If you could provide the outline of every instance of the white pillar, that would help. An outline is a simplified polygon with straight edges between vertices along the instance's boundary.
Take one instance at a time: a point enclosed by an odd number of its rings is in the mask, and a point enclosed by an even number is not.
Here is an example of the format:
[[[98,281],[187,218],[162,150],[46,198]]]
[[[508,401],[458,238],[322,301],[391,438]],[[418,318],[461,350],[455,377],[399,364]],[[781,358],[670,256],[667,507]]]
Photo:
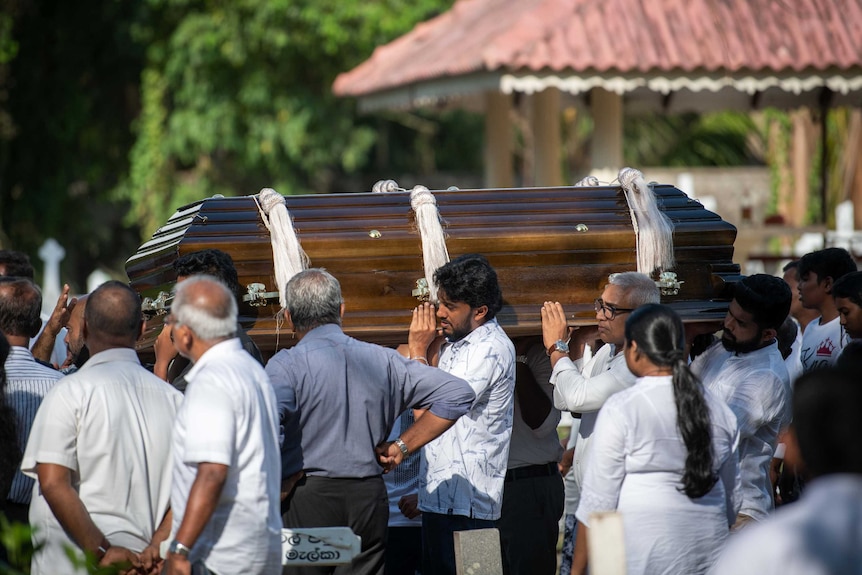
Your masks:
[[[614,178],[623,165],[623,152],[622,148],[623,136],[623,103],[620,95],[607,91],[601,88],[594,88],[591,92],[590,99],[594,125],[591,154],[592,172],[605,171],[612,173]]]
[[[48,238],[40,248],[38,253],[39,257],[44,263],[44,269],[42,287],[42,312],[46,314],[50,315],[53,310],[60,295],[62,287],[60,281],[60,262],[65,258],[65,249],[53,238]]]
[[[541,92],[534,94],[531,98],[531,119],[534,138],[534,170],[536,186],[562,186],[561,158],[560,107],[560,91],[556,88],[547,88]]]
[[[510,118],[511,106],[511,96],[497,92],[487,92],[485,98],[485,124],[484,185],[489,188],[509,188],[513,186],[513,142],[512,127]]]

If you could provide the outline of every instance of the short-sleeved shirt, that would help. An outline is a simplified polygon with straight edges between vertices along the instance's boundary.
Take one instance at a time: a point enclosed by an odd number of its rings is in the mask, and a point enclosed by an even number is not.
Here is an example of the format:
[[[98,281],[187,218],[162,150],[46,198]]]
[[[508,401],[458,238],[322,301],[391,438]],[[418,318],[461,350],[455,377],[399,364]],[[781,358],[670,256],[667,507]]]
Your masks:
[[[139,552],[147,546],[169,507],[171,484],[171,428],[183,395],[141,366],[134,350],[124,348],[107,350],[93,355],[81,369],[59,381],[45,397],[35,419],[22,463],[24,473],[35,479],[38,463],[58,464],[72,470],[72,482],[93,521],[111,543]],[[45,543],[45,547],[34,555],[31,572],[35,574],[72,573],[72,569],[63,546],[76,548],[55,518],[36,481],[30,511],[30,523],[37,530],[33,541]]]
[[[739,453],[742,484],[742,506],[739,512],[759,520],[764,518],[774,507],[769,469],[770,463],[774,454],[780,429],[790,422],[790,380],[784,361],[775,342],[763,348],[747,353],[740,354],[728,351],[718,342],[709,348],[692,363],[691,369],[702,381],[704,386],[725,402],[736,417],[740,433]]]
[[[812,371],[811,370],[834,365],[846,342],[846,337],[840,322],[840,316],[826,323],[820,324],[822,318],[818,317],[811,321],[806,327],[802,337],[802,343],[800,357],[804,372]]]
[[[466,382],[441,370],[408,360],[394,350],[348,337],[337,324],[328,324],[311,329],[293,348],[278,352],[267,364],[266,369],[275,390],[284,431],[283,476],[287,477],[302,469],[307,475],[334,478],[365,478],[378,476],[383,472],[373,449],[387,438],[397,417],[407,408],[425,408],[438,417],[456,419],[467,412],[476,396]]]
[[[8,405],[16,412],[19,444],[23,449],[27,444],[34,419],[44,397],[63,375],[58,371],[36,362],[29,349],[13,345],[5,363],[6,377],[5,397]],[[7,499],[12,502],[25,505],[30,503],[34,480],[18,470],[15,474]]]
[[[213,463],[229,466],[228,474],[217,505],[204,529],[191,548],[190,562],[202,560],[209,569],[218,573],[268,574],[280,572],[281,529],[280,508],[281,467],[278,440],[278,420],[275,396],[268,377],[259,363],[243,349],[237,338],[215,344],[201,356],[187,375],[185,399],[176,419],[173,444],[173,487],[171,493],[173,516],[172,538],[183,521],[190,492],[196,477],[198,463]]]
[[[514,346],[496,320],[492,319],[483,324],[458,341],[444,344],[441,350],[439,365],[440,369],[466,380],[476,394],[476,399],[467,414],[462,417],[448,430],[423,448],[421,463],[419,501],[421,511],[443,514],[452,514],[487,520],[499,519],[512,428],[515,361]]]

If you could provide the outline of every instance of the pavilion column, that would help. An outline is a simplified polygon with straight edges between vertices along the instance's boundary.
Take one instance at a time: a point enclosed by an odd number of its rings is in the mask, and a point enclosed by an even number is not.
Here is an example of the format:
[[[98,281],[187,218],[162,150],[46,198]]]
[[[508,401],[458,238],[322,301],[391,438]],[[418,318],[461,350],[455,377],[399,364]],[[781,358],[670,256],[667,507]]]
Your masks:
[[[806,218],[809,207],[810,196],[809,177],[811,165],[811,159],[814,149],[812,139],[814,128],[810,112],[807,107],[791,112],[792,132],[792,156],[791,165],[793,186],[790,199],[789,224],[795,226],[803,226],[806,222]]]
[[[531,98],[531,117],[534,142],[534,181],[536,186],[562,186],[561,155],[560,100],[560,91],[556,88],[547,88],[541,92],[534,94]]]
[[[486,92],[485,99],[485,129],[484,186],[490,188],[513,188],[513,137],[510,117],[511,107],[511,95],[495,92]]]
[[[592,137],[591,162],[593,173],[599,171],[612,173],[614,179],[618,172],[623,166],[623,107],[622,96],[600,88],[594,88],[590,94],[591,107],[594,123],[594,129]]]

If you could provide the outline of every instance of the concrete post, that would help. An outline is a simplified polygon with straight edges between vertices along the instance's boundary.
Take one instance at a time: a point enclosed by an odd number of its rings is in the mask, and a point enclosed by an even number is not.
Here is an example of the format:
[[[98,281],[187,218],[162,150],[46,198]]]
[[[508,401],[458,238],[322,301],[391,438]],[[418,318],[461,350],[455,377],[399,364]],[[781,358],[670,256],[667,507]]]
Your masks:
[[[531,120],[533,125],[534,143],[534,170],[536,186],[562,186],[561,159],[560,97],[559,89],[553,88],[547,88],[541,92],[534,94],[531,98]]]
[[[594,88],[591,92],[590,99],[594,125],[591,154],[592,173],[600,171],[613,173],[614,177],[623,166],[623,103],[620,95],[605,90],[601,88]]]
[[[513,187],[513,136],[510,118],[511,104],[511,96],[497,92],[487,92],[485,96],[485,132],[484,185],[489,188],[508,188]]]

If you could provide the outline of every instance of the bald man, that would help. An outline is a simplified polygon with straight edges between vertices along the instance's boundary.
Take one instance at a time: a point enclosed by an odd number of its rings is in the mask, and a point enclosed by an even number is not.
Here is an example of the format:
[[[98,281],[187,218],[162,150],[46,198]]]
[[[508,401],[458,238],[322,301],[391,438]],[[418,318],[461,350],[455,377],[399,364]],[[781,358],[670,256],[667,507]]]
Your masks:
[[[212,276],[192,276],[177,285],[171,313],[164,322],[171,327],[177,352],[195,363],[186,376],[188,387],[174,427],[172,508],[173,522],[165,573],[171,575],[193,572],[256,575],[281,573],[281,528],[280,505],[281,468],[276,398],[268,377],[259,363],[245,351],[237,337],[237,304],[229,289]]]
[[[159,545],[169,533],[171,427],[183,395],[142,367],[133,348],[144,327],[140,299],[127,285],[111,280],[92,292],[83,313],[82,337],[92,357],[77,372],[60,380],[46,396],[37,414],[22,463],[22,472],[38,480],[28,516],[34,529],[33,542],[43,547],[34,554],[31,570],[33,575],[77,572],[66,555],[66,548],[74,550],[83,561],[85,550],[103,566],[124,561],[147,570],[157,567]]]

